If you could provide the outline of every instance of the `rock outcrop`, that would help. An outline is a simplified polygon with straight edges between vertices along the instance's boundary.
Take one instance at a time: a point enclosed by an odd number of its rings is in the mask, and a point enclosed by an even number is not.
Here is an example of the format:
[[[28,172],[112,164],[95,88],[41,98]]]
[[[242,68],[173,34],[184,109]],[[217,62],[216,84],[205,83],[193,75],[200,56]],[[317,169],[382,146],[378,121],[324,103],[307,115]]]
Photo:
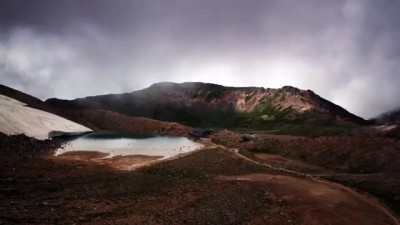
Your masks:
[[[251,87],[226,87],[218,85],[205,83],[171,83],[156,83],[145,89],[129,93],[94,96],[72,100],[49,99],[45,101],[56,108],[91,109],[99,109],[117,112],[125,115],[145,117],[161,120],[177,122],[193,126],[238,127],[269,127],[275,124],[284,122],[295,123],[311,123],[327,125],[353,125],[368,124],[365,120],[350,113],[341,107],[332,103],[309,90],[301,90],[297,88],[288,86],[278,89]]]

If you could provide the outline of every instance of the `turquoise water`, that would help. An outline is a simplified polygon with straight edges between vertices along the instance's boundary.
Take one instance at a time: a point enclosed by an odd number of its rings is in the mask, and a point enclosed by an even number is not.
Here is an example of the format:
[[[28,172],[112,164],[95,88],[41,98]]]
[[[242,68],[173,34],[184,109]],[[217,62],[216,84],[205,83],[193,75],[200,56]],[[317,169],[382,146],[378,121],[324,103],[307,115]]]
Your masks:
[[[83,135],[74,139],[66,141],[62,148],[57,150],[56,155],[62,154],[66,152],[77,151],[96,151],[108,153],[110,157],[121,155],[138,155],[161,156],[168,158],[180,154],[185,153],[199,149],[203,147],[203,145],[195,142],[185,137],[159,136],[125,133],[107,132],[96,132]]]

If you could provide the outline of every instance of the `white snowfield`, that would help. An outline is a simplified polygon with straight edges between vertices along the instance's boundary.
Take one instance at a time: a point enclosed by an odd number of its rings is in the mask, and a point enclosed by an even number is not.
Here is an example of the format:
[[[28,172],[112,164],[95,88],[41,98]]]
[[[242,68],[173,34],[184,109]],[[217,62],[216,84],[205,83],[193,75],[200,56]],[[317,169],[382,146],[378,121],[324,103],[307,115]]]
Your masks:
[[[8,135],[25,133],[25,135],[39,139],[48,139],[48,134],[52,131],[75,132],[80,132],[91,131],[90,129],[81,125],[56,115],[40,110],[32,108],[21,102],[3,95],[0,95],[0,131]]]

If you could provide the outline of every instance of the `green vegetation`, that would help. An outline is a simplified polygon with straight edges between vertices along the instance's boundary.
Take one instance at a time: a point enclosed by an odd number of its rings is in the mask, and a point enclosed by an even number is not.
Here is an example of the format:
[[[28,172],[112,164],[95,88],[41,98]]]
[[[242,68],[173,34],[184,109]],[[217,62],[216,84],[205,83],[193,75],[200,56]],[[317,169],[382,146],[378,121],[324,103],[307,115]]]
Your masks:
[[[261,119],[265,121],[271,121],[275,120],[275,116],[274,115],[270,116],[269,116],[266,114],[262,115],[261,114]]]
[[[242,116],[242,120],[238,127],[248,128],[259,129],[272,129],[278,124],[284,122],[287,115],[293,111],[291,108],[287,108],[277,107],[269,100],[263,100],[255,108],[252,112],[248,113],[242,113],[241,118]]]
[[[290,108],[277,107],[270,101],[264,100],[251,112],[240,112],[230,109],[222,109],[198,108],[176,107],[160,106],[154,111],[153,118],[161,120],[172,121],[195,127],[223,128],[257,130],[276,130],[280,134],[289,134],[307,136],[311,136],[325,134],[329,135],[344,134],[350,133],[348,128],[335,127],[329,122],[322,122],[318,121],[312,122],[317,116],[317,112],[313,112],[301,114],[296,114],[296,112]],[[210,95],[215,97],[215,94]]]

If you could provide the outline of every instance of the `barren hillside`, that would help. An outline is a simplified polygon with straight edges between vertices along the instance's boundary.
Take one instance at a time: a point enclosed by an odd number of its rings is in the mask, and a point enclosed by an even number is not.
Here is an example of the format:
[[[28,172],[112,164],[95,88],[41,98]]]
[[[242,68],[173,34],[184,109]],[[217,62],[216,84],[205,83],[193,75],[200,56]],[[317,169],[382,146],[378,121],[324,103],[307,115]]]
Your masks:
[[[214,84],[198,83],[157,83],[143,90],[122,94],[94,96],[72,100],[49,99],[45,101],[56,108],[93,109],[102,109],[112,111],[131,116],[138,116],[167,121],[179,122],[187,125],[198,126],[230,127],[271,128],[282,123],[293,123],[298,124],[303,123],[323,125],[354,125],[367,124],[368,122],[350,113],[341,107],[326,100],[309,90],[302,90],[288,86],[278,89],[250,87],[226,87]]]

